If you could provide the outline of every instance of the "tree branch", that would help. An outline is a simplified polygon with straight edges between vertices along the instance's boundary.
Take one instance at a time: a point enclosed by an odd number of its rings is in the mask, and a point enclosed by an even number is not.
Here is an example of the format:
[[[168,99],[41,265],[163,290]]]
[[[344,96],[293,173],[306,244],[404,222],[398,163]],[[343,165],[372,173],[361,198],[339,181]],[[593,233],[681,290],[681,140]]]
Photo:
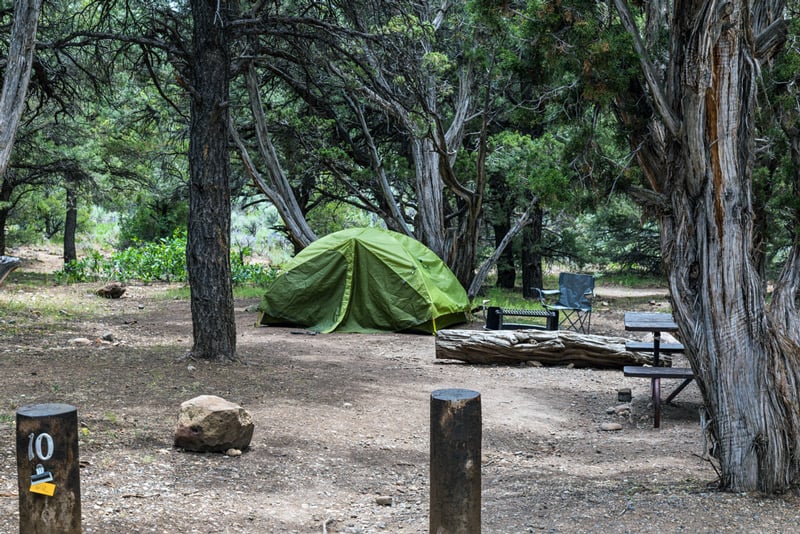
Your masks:
[[[524,228],[530,218],[531,211],[539,204],[540,198],[536,195],[531,201],[525,211],[503,238],[491,256],[485,260],[478,270],[470,285],[466,295],[471,300],[477,295],[489,271],[495,264],[516,235]]]
[[[650,59],[645,46],[639,33],[629,9],[626,0],[613,0],[623,26],[632,37],[634,41],[634,49],[639,57],[643,72],[654,101],[654,105],[668,130],[673,136],[677,136],[681,128],[681,124],[679,119],[670,108],[657,76],[656,71]]]

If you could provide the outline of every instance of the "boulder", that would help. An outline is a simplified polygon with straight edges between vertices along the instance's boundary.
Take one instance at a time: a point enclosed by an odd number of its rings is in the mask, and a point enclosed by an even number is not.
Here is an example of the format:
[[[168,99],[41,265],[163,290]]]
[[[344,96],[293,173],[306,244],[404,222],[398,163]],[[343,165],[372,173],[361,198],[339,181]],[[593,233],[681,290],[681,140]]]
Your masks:
[[[244,450],[248,447],[253,435],[254,425],[252,418],[248,411],[236,404],[217,396],[209,395],[202,395],[181,403],[174,439],[175,446],[186,450],[200,452],[224,452],[230,449]]]

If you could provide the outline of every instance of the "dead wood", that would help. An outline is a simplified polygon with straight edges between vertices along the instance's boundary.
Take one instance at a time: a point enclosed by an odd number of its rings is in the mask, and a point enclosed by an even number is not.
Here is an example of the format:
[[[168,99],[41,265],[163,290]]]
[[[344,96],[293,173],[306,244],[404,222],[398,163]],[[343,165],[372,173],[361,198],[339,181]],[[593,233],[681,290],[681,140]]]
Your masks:
[[[18,258],[10,256],[0,256],[0,285],[1,287],[5,279],[11,272],[20,266],[21,260]]]
[[[117,299],[122,297],[126,290],[125,286],[118,282],[112,282],[101,288],[96,291],[96,295],[106,298]]]
[[[652,354],[626,351],[625,346],[626,338],[582,334],[568,331],[510,330],[441,330],[436,334],[436,359],[452,359],[481,364],[500,363],[514,363],[534,361],[547,365],[567,365],[572,364],[577,367],[608,368],[622,368],[626,365],[643,365],[652,364]],[[671,360],[662,355],[660,359],[663,365],[671,366]]]

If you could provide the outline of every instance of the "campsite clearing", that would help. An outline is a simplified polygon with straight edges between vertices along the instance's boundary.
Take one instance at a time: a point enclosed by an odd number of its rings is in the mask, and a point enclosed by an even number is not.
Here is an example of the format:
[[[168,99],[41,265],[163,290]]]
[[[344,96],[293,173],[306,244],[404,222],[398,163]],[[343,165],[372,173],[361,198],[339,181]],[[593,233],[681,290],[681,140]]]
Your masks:
[[[715,492],[715,471],[704,457],[705,443],[699,425],[700,394],[692,384],[673,406],[664,407],[661,430],[653,430],[648,384],[617,371],[529,366],[485,366],[434,360],[434,336],[394,334],[311,334],[298,328],[253,327],[257,315],[245,310],[256,301],[237,302],[239,364],[223,365],[177,360],[191,345],[189,302],[163,298],[164,286],[132,286],[119,301],[94,297],[94,284],[32,290],[15,284],[13,275],[0,292],[2,304],[13,298],[28,303],[2,315],[0,373],[0,443],[0,533],[17,532],[17,478],[13,443],[15,410],[21,405],[44,402],[69,402],[79,409],[83,524],[85,532],[194,533],[427,533],[429,400],[433,389],[461,386],[481,392],[483,412],[483,532],[490,533],[555,532],[788,532],[800,526],[800,501],[793,495],[777,498]],[[251,450],[238,457],[180,452],[171,446],[179,403],[204,392],[242,404],[254,416],[256,430]],[[598,299],[606,302],[593,319],[593,334],[623,335],[621,314],[636,304],[641,309],[663,309],[664,303],[607,294]],[[634,395],[630,411],[619,405],[617,390],[630,387]],[[54,303],[66,312],[54,316],[40,311]],[[600,430],[605,423],[619,423],[620,431]]]

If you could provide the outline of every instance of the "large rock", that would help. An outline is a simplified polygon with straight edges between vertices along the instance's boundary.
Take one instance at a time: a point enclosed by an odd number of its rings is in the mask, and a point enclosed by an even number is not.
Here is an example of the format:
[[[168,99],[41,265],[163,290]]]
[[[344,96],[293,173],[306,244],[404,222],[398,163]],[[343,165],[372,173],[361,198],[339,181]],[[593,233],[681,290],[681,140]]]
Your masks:
[[[240,406],[217,396],[207,395],[202,395],[187,401],[181,404],[174,440],[174,445],[189,451],[206,452],[224,452],[229,449],[246,449],[251,441],[254,429],[254,424],[248,411]]]

